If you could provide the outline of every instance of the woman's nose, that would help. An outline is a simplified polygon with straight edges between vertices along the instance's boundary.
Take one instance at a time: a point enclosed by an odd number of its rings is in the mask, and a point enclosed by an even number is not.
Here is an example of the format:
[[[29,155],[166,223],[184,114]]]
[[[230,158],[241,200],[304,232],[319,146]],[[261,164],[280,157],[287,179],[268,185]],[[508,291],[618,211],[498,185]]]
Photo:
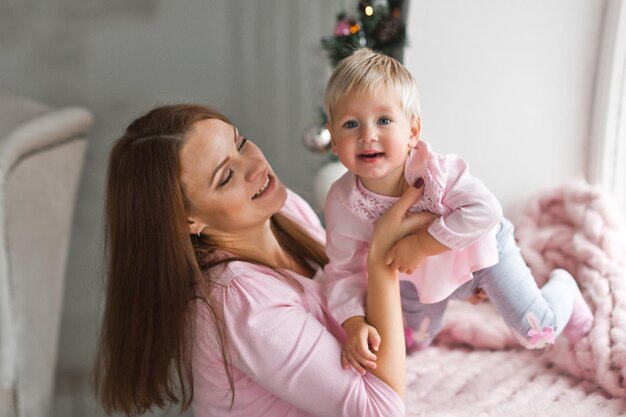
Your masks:
[[[259,158],[251,158],[246,165],[245,172],[246,172],[245,177],[247,181],[252,181],[256,180],[258,176],[263,174],[267,171],[264,162]]]

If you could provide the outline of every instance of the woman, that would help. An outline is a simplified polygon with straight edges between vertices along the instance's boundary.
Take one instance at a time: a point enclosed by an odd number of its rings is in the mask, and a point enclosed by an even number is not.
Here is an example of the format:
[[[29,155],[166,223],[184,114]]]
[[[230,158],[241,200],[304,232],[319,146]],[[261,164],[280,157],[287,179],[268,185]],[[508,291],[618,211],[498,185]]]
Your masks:
[[[418,190],[412,190],[377,224],[368,259],[370,282],[366,320],[378,329],[382,340],[377,353],[376,368],[364,376],[342,368],[338,359],[344,332],[327,311],[320,270],[328,260],[323,250],[323,231],[312,209],[278,180],[260,150],[214,109],[196,105],[176,105],[157,108],[134,121],[112,149],[109,163],[106,209],[107,267],[106,299],[96,371],[96,392],[106,411],[136,416],[152,408],[180,402],[182,411],[192,404],[195,416],[390,416],[403,415],[405,351],[397,274],[383,264],[384,253],[396,240],[432,220],[428,215],[405,217],[406,208],[418,197]]]

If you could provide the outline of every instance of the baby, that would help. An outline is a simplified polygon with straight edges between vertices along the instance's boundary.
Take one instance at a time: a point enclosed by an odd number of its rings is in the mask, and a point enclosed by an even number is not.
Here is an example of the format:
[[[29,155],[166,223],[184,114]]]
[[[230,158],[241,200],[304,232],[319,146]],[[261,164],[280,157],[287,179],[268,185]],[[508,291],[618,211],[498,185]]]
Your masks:
[[[389,56],[363,48],[357,50],[336,67],[327,85],[324,102],[333,151],[349,171],[332,185],[327,197],[325,213],[329,262],[325,269],[329,306],[335,317],[348,334],[341,359],[344,367],[352,366],[363,374],[368,367],[375,367],[376,351],[381,339],[375,329],[367,324],[364,317],[367,284],[366,261],[368,245],[375,222],[409,186],[423,187],[423,193],[410,211],[428,211],[440,216],[427,227],[401,239],[388,253],[385,262],[400,273],[403,309],[407,333],[407,346],[412,349],[427,346],[442,328],[444,312],[450,299],[466,299],[478,291],[484,291],[494,304],[522,345],[528,348],[541,348],[552,343],[562,331],[571,343],[584,336],[591,328],[593,316],[572,276],[562,268],[554,270],[546,284],[539,289],[515,242],[513,225],[503,217],[499,202],[481,181],[470,174],[468,164],[457,155],[434,153],[428,144],[420,140],[421,123],[417,88],[413,77],[403,65]]]

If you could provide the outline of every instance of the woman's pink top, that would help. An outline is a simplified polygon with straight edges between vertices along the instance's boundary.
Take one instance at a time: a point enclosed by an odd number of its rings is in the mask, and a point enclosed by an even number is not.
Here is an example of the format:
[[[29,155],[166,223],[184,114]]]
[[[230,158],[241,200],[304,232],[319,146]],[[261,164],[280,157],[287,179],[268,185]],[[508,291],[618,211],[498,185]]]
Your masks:
[[[400,279],[408,280],[416,286],[421,303],[433,303],[443,300],[462,284],[472,279],[472,272],[494,265],[498,260],[495,236],[496,226],[502,216],[502,209],[497,199],[480,180],[469,174],[467,162],[454,154],[440,155],[431,151],[427,143],[420,141],[410,154],[405,165],[405,177],[408,184],[412,184],[421,176],[425,182],[423,194],[409,211],[429,211],[442,216],[427,229],[436,240],[453,250],[435,256],[429,257],[410,275],[400,273]],[[378,195],[364,188],[355,174],[348,172],[332,185],[327,196],[325,213],[327,241],[326,248],[330,261],[324,269],[327,282],[328,303],[334,317],[340,323],[353,316],[364,315],[364,304],[367,281],[366,258],[374,222],[399,198]]]
[[[242,417],[315,416],[341,417],[364,416],[404,416],[405,406],[398,394],[372,374],[360,375],[352,369],[344,370],[340,363],[340,353],[345,335],[341,327],[330,315],[322,285],[319,281],[320,269],[313,280],[290,272],[290,276],[304,287],[303,293],[273,270],[243,262],[233,262],[224,267],[218,278],[220,283],[211,293],[223,308],[235,391],[234,402],[231,409],[231,392],[214,331],[205,305],[199,302],[196,324],[196,342],[193,354],[193,376],[194,388],[193,411],[195,417],[238,416]],[[308,204],[290,191],[283,211],[320,241],[324,242],[324,232],[317,217]]]

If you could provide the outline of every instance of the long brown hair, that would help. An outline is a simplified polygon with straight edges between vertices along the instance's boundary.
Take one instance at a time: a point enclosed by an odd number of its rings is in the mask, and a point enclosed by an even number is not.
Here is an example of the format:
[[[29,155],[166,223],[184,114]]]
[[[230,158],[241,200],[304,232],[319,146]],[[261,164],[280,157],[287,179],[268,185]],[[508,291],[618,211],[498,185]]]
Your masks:
[[[217,261],[211,256],[216,248],[206,239],[198,239],[188,234],[185,194],[180,181],[179,153],[187,134],[197,121],[214,118],[230,123],[226,117],[210,107],[191,104],[160,106],[134,121],[114,145],[109,158],[105,208],[106,296],[99,345],[94,374],[96,395],[107,413],[121,412],[129,416],[137,416],[155,407],[162,408],[172,403],[180,403],[181,412],[188,408],[193,398],[191,359],[194,334],[194,299],[200,298],[211,315],[234,402],[234,389],[225,328],[220,306],[211,299],[210,292],[212,267],[225,260]],[[286,216],[276,213],[271,219],[272,229],[282,247],[304,265],[311,263],[322,266],[328,261],[322,246]]]

